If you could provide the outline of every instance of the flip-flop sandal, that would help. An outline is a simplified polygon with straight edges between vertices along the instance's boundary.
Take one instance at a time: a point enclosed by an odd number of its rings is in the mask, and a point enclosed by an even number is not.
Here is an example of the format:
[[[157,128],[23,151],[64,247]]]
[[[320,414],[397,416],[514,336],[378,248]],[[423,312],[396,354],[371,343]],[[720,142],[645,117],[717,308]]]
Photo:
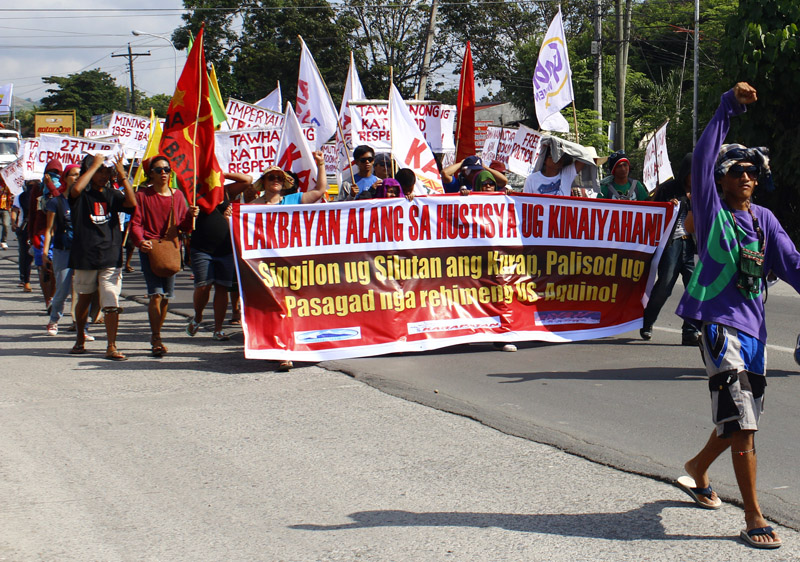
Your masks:
[[[704,488],[697,487],[694,479],[689,476],[682,476],[677,481],[677,486],[691,497],[698,506],[705,509],[716,510],[721,508],[722,504],[721,498],[717,497],[715,501],[711,499],[713,491],[711,486]],[[708,501],[703,501],[704,498]]]
[[[159,358],[166,354],[167,350],[166,346],[164,346],[160,338],[151,340],[151,352],[153,356]]]
[[[756,536],[768,535],[772,536],[774,530],[770,525],[765,527],[756,528],[749,530],[742,530],[740,533],[740,538],[745,542],[751,546],[758,549],[774,549],[779,548],[782,544],[781,540],[769,542],[760,542],[753,539]]]
[[[124,354],[120,352],[115,348],[112,350],[107,351],[105,357],[112,360],[117,361],[124,361],[128,359]]]
[[[85,354],[86,350],[83,344],[78,344],[76,343],[72,348],[69,353],[72,354]]]

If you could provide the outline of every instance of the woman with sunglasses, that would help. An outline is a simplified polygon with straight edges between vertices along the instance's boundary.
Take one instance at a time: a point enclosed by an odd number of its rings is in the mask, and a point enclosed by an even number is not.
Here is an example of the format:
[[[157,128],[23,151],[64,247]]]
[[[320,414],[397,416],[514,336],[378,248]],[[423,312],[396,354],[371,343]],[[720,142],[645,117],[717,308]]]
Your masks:
[[[740,533],[741,540],[756,548],[778,548],[782,542],[762,514],[757,498],[756,481],[757,468],[755,438],[767,383],[766,374],[765,274],[771,271],[800,293],[800,254],[772,212],[750,201],[757,183],[770,188],[772,183],[767,149],[763,147],[748,148],[737,144],[722,144],[729,130],[731,118],[745,112],[747,105],[757,101],[757,92],[751,85],[741,82],[722,96],[720,105],[698,141],[693,154],[691,188],[693,217],[699,257],[694,273],[677,309],[677,314],[701,328],[701,345],[712,403],[712,419],[715,427],[702,450],[684,465],[688,475],[680,478],[677,483],[701,508],[718,509],[722,502],[710,487],[708,468],[719,456],[729,449],[743,503],[746,526]]]
[[[131,220],[131,235],[134,245],[139,248],[141,268],[146,283],[149,300],[148,315],[151,332],[151,351],[154,357],[161,357],[167,353],[167,347],[162,343],[161,332],[167,314],[169,299],[174,297],[175,275],[161,278],[151,270],[148,254],[153,246],[153,241],[165,236],[173,220],[181,232],[189,232],[192,227],[192,220],[199,214],[199,206],[188,206],[183,195],[171,189],[170,184],[171,173],[170,162],[165,156],[157,155],[149,162],[145,162],[145,168],[148,174],[149,185],[140,188],[136,194],[137,206]]]

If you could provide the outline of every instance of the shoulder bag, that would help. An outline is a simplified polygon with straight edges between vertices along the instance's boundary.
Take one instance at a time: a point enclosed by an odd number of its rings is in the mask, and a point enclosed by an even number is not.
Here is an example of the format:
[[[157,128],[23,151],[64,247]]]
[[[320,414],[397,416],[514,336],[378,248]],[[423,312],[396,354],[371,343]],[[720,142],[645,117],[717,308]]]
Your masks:
[[[178,229],[174,215],[174,200],[175,194],[173,193],[167,231],[164,236],[158,239],[151,240],[152,244],[151,250],[147,254],[152,272],[159,277],[170,277],[180,271],[181,265],[180,244],[178,234]]]

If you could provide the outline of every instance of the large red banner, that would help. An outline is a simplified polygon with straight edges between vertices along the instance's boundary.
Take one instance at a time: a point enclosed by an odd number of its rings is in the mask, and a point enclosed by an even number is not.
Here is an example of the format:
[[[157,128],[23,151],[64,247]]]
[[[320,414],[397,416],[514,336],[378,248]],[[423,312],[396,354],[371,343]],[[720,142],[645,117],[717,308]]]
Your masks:
[[[245,353],[247,358],[311,361],[434,349],[463,343],[536,340],[573,341],[610,336],[641,327],[643,307],[655,276],[655,267],[674,223],[673,205],[531,195],[481,195],[369,200],[344,203],[289,206],[235,205],[231,223],[244,313]]]

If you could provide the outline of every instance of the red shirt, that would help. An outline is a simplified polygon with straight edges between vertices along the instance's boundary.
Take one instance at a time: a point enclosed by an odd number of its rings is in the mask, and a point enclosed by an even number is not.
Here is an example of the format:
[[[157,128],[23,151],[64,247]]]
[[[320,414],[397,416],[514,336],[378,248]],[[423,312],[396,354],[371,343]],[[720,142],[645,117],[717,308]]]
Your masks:
[[[187,232],[191,230],[193,216],[188,211],[188,207],[185,198],[181,192],[173,192],[171,196],[158,194],[150,186],[140,187],[136,194],[137,206],[131,221],[131,235],[136,246],[140,246],[144,240],[157,239],[163,237],[168,230],[170,211],[174,200],[174,220],[180,231]]]

